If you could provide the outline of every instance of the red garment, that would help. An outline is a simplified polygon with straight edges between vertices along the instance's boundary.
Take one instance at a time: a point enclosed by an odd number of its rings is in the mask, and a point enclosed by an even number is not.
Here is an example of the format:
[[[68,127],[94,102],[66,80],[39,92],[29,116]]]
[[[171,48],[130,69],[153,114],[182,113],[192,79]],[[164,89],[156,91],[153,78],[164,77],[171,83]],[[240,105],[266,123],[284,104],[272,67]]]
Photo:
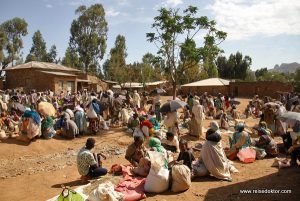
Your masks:
[[[141,122],[140,126],[142,129],[143,126],[147,126],[149,129],[153,127],[152,123],[148,120],[145,120]]]
[[[134,178],[130,175],[129,170],[130,166],[122,166],[123,176],[123,180],[116,186],[115,191],[120,192],[124,194],[123,200],[126,201],[131,201],[140,200],[146,198],[146,195],[144,191],[145,179],[146,178]]]
[[[227,110],[230,106],[230,102],[227,100],[225,100],[225,105]]]

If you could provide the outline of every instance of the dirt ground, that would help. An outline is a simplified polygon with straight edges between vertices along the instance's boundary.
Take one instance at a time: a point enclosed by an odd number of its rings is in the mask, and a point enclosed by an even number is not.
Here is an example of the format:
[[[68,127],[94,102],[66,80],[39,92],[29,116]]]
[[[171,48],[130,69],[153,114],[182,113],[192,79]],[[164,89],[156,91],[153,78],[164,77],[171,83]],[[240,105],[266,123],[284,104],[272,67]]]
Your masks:
[[[29,144],[17,141],[13,139],[8,139],[0,143],[0,182],[1,196],[0,200],[7,201],[33,201],[46,200],[57,195],[61,192],[61,184],[67,185],[75,188],[81,184],[76,166],[76,155],[78,151],[84,144],[88,136],[71,140],[64,140],[59,138],[48,140],[38,140]],[[211,177],[198,178],[193,181],[190,189],[183,193],[175,194],[169,191],[162,194],[147,194],[146,200],[160,201],[173,200],[259,200],[299,200],[300,194],[300,168],[279,169],[271,166],[275,159],[269,158],[270,159],[259,160],[249,164],[244,164],[234,160],[234,165],[241,172],[233,175],[233,182],[220,181]],[[97,144],[94,151],[98,152],[100,151],[108,156],[107,160],[103,160],[103,166],[109,168],[114,163],[127,164],[127,162],[124,158],[124,154],[126,147],[132,140],[131,136],[122,128],[99,132],[95,137]],[[291,193],[253,194],[243,194],[239,191],[249,189],[258,189],[291,190]],[[242,111],[247,103],[248,99],[240,99],[242,104],[237,107]],[[258,122],[258,119],[248,119],[247,124],[251,127]],[[228,146],[228,136],[222,138],[224,147]],[[192,145],[200,141],[190,138]],[[210,121],[205,120],[204,126],[206,127]],[[280,138],[276,138],[276,141],[280,142]]]

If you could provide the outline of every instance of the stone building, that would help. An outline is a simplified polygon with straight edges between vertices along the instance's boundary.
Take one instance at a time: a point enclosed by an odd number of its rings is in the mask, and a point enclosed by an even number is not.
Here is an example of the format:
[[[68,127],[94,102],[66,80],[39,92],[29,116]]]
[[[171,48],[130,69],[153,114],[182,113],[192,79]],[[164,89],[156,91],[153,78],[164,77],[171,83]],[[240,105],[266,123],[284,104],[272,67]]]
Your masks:
[[[294,91],[294,87],[290,84],[277,81],[257,81],[255,82],[230,82],[229,87],[229,95],[237,97],[252,97],[257,94],[261,97],[265,96],[269,96],[275,98],[277,98],[278,94],[282,92],[292,92]]]
[[[98,91],[106,88],[106,84],[102,82],[98,78],[94,76],[88,75],[81,71],[76,69],[63,66],[58,64],[43,62],[32,61],[30,62],[11,67],[5,69],[6,75],[5,89],[23,88],[25,92],[29,92],[30,90],[34,89],[38,91],[44,91],[50,89],[56,93],[58,93],[61,91],[70,91],[73,93],[79,90],[86,89]]]

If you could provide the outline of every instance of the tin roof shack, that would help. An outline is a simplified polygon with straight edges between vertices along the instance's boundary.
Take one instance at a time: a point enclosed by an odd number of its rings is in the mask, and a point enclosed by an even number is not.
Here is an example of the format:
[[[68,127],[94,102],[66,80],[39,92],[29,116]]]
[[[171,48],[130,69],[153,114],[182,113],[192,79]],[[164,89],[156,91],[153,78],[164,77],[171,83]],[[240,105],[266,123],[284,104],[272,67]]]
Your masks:
[[[273,98],[277,98],[278,94],[278,92],[292,92],[294,91],[294,87],[290,84],[277,81],[257,81],[255,82],[230,82],[229,92],[231,96],[240,97],[252,97],[257,94],[261,97],[265,96],[269,96]]]
[[[181,87],[180,91],[184,94],[194,93],[199,95],[204,93],[205,92],[209,93],[208,94],[216,95],[219,93],[223,93],[221,94],[227,95],[229,90],[229,85],[230,81],[219,78],[211,78],[203,80],[183,85]]]

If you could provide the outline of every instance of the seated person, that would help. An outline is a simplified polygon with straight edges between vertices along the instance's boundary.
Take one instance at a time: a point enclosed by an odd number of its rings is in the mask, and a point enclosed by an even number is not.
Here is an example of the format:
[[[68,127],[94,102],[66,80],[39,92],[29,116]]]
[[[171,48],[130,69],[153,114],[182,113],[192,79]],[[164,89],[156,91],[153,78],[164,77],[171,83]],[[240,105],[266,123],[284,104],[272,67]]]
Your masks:
[[[229,155],[237,153],[235,154],[237,154],[239,150],[243,148],[250,147],[251,145],[251,140],[250,135],[246,132],[244,131],[245,125],[244,123],[240,122],[235,126],[236,132],[229,138],[230,148]]]
[[[220,118],[220,128],[227,130],[228,130],[230,126],[229,125],[229,120],[226,113],[223,112]]]
[[[102,166],[100,158],[101,155],[105,160],[107,158],[102,154],[94,154],[90,151],[94,148],[95,144],[95,139],[91,138],[87,138],[86,145],[78,152],[77,157],[77,168],[82,180],[85,181],[92,178],[96,178],[107,174],[107,169],[100,167]]]
[[[259,136],[266,135],[272,136],[272,131],[267,127],[267,123],[265,121],[261,121],[258,126],[259,127],[253,127],[253,129],[257,131]]]
[[[232,180],[231,176],[231,172],[235,172],[237,171],[229,162],[229,161],[226,156],[221,142],[221,138],[220,133],[216,132],[214,128],[209,128],[206,134],[206,140],[207,140],[203,145],[200,156],[199,161],[203,163],[206,168],[211,175],[219,179],[230,181]]]
[[[134,113],[132,117],[129,118],[128,123],[128,128],[132,130],[132,131],[136,130],[134,129],[139,126],[140,122],[138,118],[138,114],[136,113]]]
[[[134,142],[130,145],[128,147],[126,151],[125,157],[133,166],[137,167],[141,158],[143,158],[145,155],[145,148],[143,144],[144,142],[144,138],[140,136],[135,136],[134,138]]]
[[[268,134],[264,134],[260,136],[258,141],[255,142],[255,146],[261,149],[264,149],[267,154],[267,155],[275,157],[278,155],[278,150],[277,145],[273,138],[269,135]]]
[[[142,116],[138,119],[140,119],[140,128],[142,131],[145,137],[149,137],[149,136],[154,134],[154,131],[152,123],[147,119],[144,117]]]
[[[189,150],[187,141],[182,139],[181,139],[179,143],[180,152],[178,157],[176,161],[172,161],[169,165],[170,166],[174,164],[176,164],[180,162],[181,161],[183,161],[183,164],[187,166],[191,171],[192,169],[192,163],[195,159],[195,158],[191,151]]]
[[[56,135],[56,131],[55,131],[53,126],[54,124],[52,117],[49,116],[45,117],[42,121],[41,130],[42,128],[42,135],[45,139],[49,139],[54,137]]]
[[[234,120],[236,119],[240,119],[240,118],[239,114],[235,105],[232,105],[231,115]]]
[[[177,136],[176,136],[171,132],[167,132],[166,135],[166,139],[162,139],[162,146],[167,150],[178,153],[180,151],[179,146],[179,142]]]

